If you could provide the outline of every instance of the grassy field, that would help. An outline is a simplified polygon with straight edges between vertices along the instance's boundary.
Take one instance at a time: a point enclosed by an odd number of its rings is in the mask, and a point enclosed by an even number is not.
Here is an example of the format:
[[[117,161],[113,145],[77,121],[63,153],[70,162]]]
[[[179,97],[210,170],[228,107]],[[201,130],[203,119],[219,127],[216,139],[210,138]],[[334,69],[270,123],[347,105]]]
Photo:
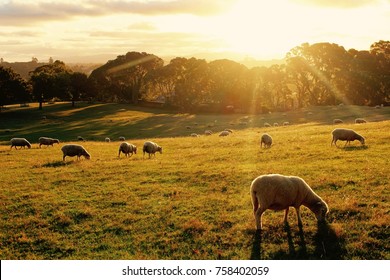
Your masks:
[[[348,259],[390,259],[389,192],[390,108],[378,109],[352,106],[312,108],[293,112],[262,115],[189,115],[116,104],[79,104],[75,109],[66,104],[47,105],[41,113],[34,106],[27,108],[10,108],[0,113],[0,259]],[[297,226],[295,211],[290,211],[288,228],[283,226],[283,212],[266,211],[263,217],[264,231],[256,233],[249,192],[250,183],[255,177],[267,173],[276,173],[301,176],[328,203],[330,210],[327,225],[318,225],[313,214],[306,208],[302,208],[303,229]],[[353,128],[366,138],[366,146],[361,146],[357,141],[347,148],[330,147],[333,118],[342,118],[346,123],[337,127]],[[82,143],[92,156],[90,160],[70,158],[63,162],[60,147],[65,142],[73,142],[79,134],[88,140]],[[103,142],[105,136],[115,140],[122,135],[140,149],[132,158],[118,157],[119,141]],[[142,156],[142,145],[145,140],[154,140],[163,147],[163,153],[151,159]],[[16,136],[25,137],[33,143],[32,149],[10,150],[9,139]],[[188,137],[191,132],[203,133],[206,128],[218,132],[226,128],[234,129],[229,137],[210,136]],[[36,143],[39,136],[58,137],[63,143],[39,149]],[[260,149],[259,138],[264,131],[274,136],[274,145],[269,149]],[[262,124],[289,121],[292,125],[266,128]],[[355,117],[365,117],[369,123],[357,125],[352,123]]]

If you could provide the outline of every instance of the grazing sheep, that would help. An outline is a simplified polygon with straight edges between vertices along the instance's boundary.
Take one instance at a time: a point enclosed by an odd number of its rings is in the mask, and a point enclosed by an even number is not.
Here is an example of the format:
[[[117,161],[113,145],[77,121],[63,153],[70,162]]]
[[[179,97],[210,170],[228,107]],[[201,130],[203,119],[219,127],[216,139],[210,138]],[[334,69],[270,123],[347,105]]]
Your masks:
[[[79,136],[77,138],[78,141],[85,141],[85,139],[83,137]]]
[[[271,127],[271,125],[267,122],[265,122],[264,125],[264,127]]]
[[[272,144],[272,138],[269,134],[265,133],[264,133],[261,138],[260,145],[261,143],[261,148],[263,143],[264,143],[264,147],[266,148],[270,148]]]
[[[220,138],[222,136],[226,136],[230,135],[230,132],[228,131],[223,131],[219,134]]]
[[[343,141],[347,141],[344,147],[349,143],[352,141],[356,140],[360,141],[363,146],[365,143],[365,138],[362,136],[356,133],[354,130],[341,128],[337,128],[332,131],[333,138],[332,139],[331,146],[334,142],[335,146],[337,146],[336,142],[339,140]]]
[[[356,118],[355,121],[356,124],[367,123],[367,121],[365,119],[361,118]]]
[[[211,135],[214,133],[210,130],[206,130],[205,133],[205,135]]]
[[[233,130],[229,129],[225,129],[224,131],[228,131],[229,133],[233,133]]]
[[[49,145],[53,146],[54,142],[55,143],[59,144],[59,140],[57,139],[55,139],[47,137],[40,137],[39,140],[39,147],[40,149],[42,144],[43,145],[49,146]]]
[[[275,127],[279,126],[279,125],[276,121],[274,124]]]
[[[298,220],[298,225],[302,227],[302,222],[300,214],[300,206],[303,205],[311,210],[315,215],[319,222],[324,221],[325,217],[329,210],[327,205],[310,187],[304,180],[299,177],[293,176],[285,176],[278,174],[261,175],[253,180],[250,189],[254,214],[256,223],[256,228],[261,231],[262,227],[262,215],[267,209],[276,210],[285,210],[284,221],[287,224],[287,218],[290,206],[294,207],[296,211]]]
[[[340,119],[334,119],[333,122],[333,124],[340,124],[344,122]]]
[[[118,157],[120,157],[121,152],[125,154],[127,158],[130,154],[130,157],[134,154],[132,153],[136,154],[137,152],[137,147],[135,145],[127,143],[128,142],[124,142],[120,144],[119,149]]]
[[[68,145],[64,145],[61,149],[63,153],[63,161],[65,161],[65,157],[67,156],[74,157],[72,156],[77,156],[77,160],[79,160],[81,156],[83,156],[87,159],[90,159],[91,156],[90,155],[85,149],[83,146],[75,144],[66,144]]]
[[[120,138],[119,136],[119,141],[125,141],[125,137],[121,136]]]
[[[287,121],[285,122],[283,122],[283,126],[287,126],[291,124]]]
[[[29,148],[31,148],[31,144],[30,143],[27,139],[23,138],[13,138],[10,140],[11,146],[11,150],[14,146],[16,150],[18,148],[16,147],[21,147],[25,148],[26,145]]]
[[[111,141],[109,137],[106,137],[105,140],[105,142],[110,142]]]
[[[190,136],[193,137],[200,137],[200,135],[196,133],[191,133]]]
[[[162,147],[151,141],[148,141],[144,143],[143,148],[143,158],[146,152],[147,153],[149,154],[149,158],[151,158],[151,154],[152,155],[156,156],[155,155],[156,152],[160,152],[161,155],[162,153]]]

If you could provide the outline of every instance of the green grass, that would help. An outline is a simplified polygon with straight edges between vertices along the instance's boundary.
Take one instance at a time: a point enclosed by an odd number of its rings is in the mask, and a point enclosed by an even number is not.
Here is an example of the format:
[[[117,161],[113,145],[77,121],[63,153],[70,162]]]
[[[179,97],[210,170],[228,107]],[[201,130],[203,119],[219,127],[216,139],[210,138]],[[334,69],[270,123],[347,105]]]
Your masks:
[[[0,148],[0,259],[390,259],[389,178],[390,121],[388,108],[378,109],[356,106],[311,108],[312,115],[302,111],[245,117],[244,115],[198,115],[176,114],[155,109],[145,110],[134,106],[111,104],[79,105],[74,110],[67,104],[57,104],[46,107],[43,113],[33,108],[12,108],[0,113],[0,140],[3,144]],[[330,211],[327,225],[317,225],[314,215],[306,207],[302,209],[303,229],[298,228],[294,210],[289,213],[290,227],[283,227],[283,212],[266,211],[263,217],[263,233],[256,232],[249,192],[250,183],[256,177],[267,172],[302,176],[329,205]],[[89,140],[82,144],[92,155],[91,160],[70,158],[63,162],[60,148],[62,144],[40,149],[34,143],[32,149],[10,150],[8,141],[11,137],[22,136],[35,143],[38,136],[52,136],[71,143],[79,134]],[[361,147],[357,141],[347,148],[330,147],[331,131],[336,126],[331,124],[333,118],[343,118],[346,122],[343,127],[354,129],[366,138],[367,147]],[[117,157],[119,142],[103,143],[104,136],[115,138],[123,135],[140,149],[132,158]],[[147,139],[154,140],[163,147],[163,153],[151,159],[142,156],[142,144]],[[235,130],[229,137],[205,136],[197,138],[187,137],[192,132],[202,133],[206,128],[218,132],[226,127]],[[259,140],[263,131],[273,135],[274,145],[269,149],[260,149]],[[294,125],[283,127],[263,128],[263,122],[283,122],[285,119]],[[358,125],[352,124],[354,117],[365,117],[369,123]],[[39,115],[46,114],[46,120]]]

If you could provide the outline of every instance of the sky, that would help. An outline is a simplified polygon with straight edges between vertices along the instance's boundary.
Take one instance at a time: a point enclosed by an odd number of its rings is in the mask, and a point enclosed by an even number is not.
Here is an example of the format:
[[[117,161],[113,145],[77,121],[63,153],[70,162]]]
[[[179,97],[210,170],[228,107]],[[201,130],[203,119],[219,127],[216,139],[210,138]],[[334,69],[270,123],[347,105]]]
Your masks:
[[[29,61],[35,56],[39,62],[48,61],[50,57],[70,63],[83,62],[102,63],[131,51],[144,52],[156,55],[166,60],[175,57],[188,57],[205,58],[209,60],[226,58],[234,60],[249,59],[263,60],[282,59],[289,50],[306,42],[312,44],[322,42],[334,43],[349,49],[368,50],[373,42],[390,39],[390,0],[113,0],[0,0],[0,57],[9,62],[22,61]]]

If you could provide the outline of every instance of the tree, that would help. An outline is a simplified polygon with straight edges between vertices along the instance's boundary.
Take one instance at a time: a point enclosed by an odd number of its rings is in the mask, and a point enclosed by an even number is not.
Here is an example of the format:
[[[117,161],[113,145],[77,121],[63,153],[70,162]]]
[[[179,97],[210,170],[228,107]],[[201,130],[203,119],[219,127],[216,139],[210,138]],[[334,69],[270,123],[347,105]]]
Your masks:
[[[35,69],[31,74],[30,80],[33,86],[33,95],[39,103],[39,109],[42,110],[42,105],[44,101],[56,97],[62,99],[66,99],[70,94],[70,80],[71,70],[67,68],[64,62],[57,60],[53,64],[49,64],[41,66]]]
[[[23,79],[22,79],[20,75],[16,73],[10,68],[5,68],[0,65],[0,112],[2,106],[9,104],[18,103],[22,103],[30,101],[30,88],[27,82]]]
[[[109,61],[104,65],[96,69],[91,73],[90,78],[102,92],[102,94],[106,96],[111,93],[115,94],[117,99],[134,103],[137,104],[140,97],[141,89],[144,85],[144,79],[148,72],[159,68],[163,67],[163,60],[155,55],[145,53],[133,52],[129,52],[125,55],[118,56],[115,60]]]

